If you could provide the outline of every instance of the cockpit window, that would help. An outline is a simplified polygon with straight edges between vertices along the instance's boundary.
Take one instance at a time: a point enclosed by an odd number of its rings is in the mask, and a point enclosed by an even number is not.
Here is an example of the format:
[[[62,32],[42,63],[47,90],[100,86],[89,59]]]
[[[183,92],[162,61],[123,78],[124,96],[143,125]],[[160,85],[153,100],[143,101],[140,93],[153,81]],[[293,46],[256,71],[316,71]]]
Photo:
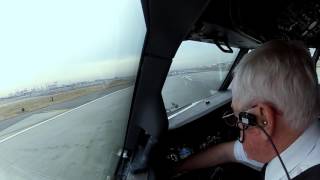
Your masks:
[[[233,53],[224,53],[214,44],[192,41],[184,41],[179,48],[174,58],[167,78],[162,91],[162,95],[166,109],[168,115],[176,111],[199,100],[206,98],[215,94],[225,78],[239,51],[239,48],[232,48]]]
[[[318,79],[318,83],[320,84],[320,59],[318,59],[316,65],[316,71]]]
[[[0,47],[1,51],[0,56],[1,65],[0,82],[0,179],[33,180],[50,180],[54,179],[65,180],[101,180],[112,179],[124,141],[132,96],[146,30],[142,8],[139,0],[119,0],[115,1],[105,0],[46,0],[25,0],[0,1]]]
[[[316,49],[314,48],[309,48],[309,50],[311,57],[314,55]]]
[[[320,63],[318,58],[316,65],[316,70],[318,78],[318,82],[320,85]],[[316,50],[316,48],[309,48],[310,53],[313,58],[313,56]]]

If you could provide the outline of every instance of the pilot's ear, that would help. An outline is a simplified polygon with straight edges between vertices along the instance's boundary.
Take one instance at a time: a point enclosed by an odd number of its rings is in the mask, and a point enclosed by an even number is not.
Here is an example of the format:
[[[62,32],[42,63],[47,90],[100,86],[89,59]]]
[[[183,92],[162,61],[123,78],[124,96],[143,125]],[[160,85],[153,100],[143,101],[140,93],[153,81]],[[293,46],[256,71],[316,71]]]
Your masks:
[[[261,103],[257,105],[258,109],[258,122],[261,127],[265,129],[266,132],[271,136],[274,134],[275,126],[276,113],[273,107],[268,104],[264,103]],[[267,136],[262,132],[264,139],[268,140]]]

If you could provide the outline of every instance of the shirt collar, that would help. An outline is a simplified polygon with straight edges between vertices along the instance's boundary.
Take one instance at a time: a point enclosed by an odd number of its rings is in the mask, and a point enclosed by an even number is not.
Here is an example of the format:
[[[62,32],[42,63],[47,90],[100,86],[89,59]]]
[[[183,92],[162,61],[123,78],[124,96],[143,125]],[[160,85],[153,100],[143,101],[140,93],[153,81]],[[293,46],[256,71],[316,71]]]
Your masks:
[[[317,121],[313,123],[310,127],[308,127],[306,131],[285,150],[280,155],[289,173],[290,174],[294,169],[296,167],[305,159],[312,150],[317,143],[318,140],[320,136],[320,124],[317,119]],[[279,179],[286,176],[283,168],[278,157],[276,155],[269,163],[267,167],[265,176],[265,180],[270,180]],[[291,178],[293,178],[293,175],[290,175]]]

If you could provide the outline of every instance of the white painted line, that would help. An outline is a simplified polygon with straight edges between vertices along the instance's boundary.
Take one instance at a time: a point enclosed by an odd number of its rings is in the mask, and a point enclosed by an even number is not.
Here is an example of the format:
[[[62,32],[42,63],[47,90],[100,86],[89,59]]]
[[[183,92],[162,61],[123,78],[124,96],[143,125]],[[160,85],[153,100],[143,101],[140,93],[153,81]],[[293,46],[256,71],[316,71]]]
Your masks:
[[[188,79],[186,80],[192,81],[191,76],[187,75],[186,75],[182,78]]]
[[[182,113],[195,106],[201,102],[203,101],[199,101],[194,103],[193,103],[187,107],[183,109],[182,110],[177,112],[178,113],[172,114],[172,115],[168,117],[168,121],[169,120],[177,116]]]
[[[92,101],[86,103],[70,110],[53,117],[44,121],[40,122],[29,127],[13,134],[5,138],[0,140],[0,144],[6,141],[23,133],[29,130],[39,126],[55,119],[68,113],[70,113],[84,106],[88,105],[97,101],[106,97],[114,94],[127,89],[131,88],[132,86],[125,88],[111,93],[99,98]]]

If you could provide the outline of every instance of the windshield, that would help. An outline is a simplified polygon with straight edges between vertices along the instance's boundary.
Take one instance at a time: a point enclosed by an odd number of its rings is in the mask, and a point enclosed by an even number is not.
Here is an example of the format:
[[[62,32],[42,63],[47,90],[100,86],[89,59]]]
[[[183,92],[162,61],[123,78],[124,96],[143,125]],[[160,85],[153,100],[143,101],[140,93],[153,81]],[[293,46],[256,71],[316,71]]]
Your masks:
[[[104,180],[112,178],[124,141],[135,79],[143,45],[146,28],[140,0],[120,0],[116,1],[104,0],[51,0],[47,1],[39,0],[22,1],[18,0],[0,1],[0,20],[1,24],[0,33],[0,58],[1,64],[0,81],[0,179],[29,180],[43,179],[48,180]]]
[[[175,56],[162,91],[162,95],[166,109],[168,115],[184,107],[202,99],[206,98],[215,94],[225,78],[239,51],[239,48],[232,48],[233,53],[223,53],[215,44],[192,41],[184,41],[180,46]]]

